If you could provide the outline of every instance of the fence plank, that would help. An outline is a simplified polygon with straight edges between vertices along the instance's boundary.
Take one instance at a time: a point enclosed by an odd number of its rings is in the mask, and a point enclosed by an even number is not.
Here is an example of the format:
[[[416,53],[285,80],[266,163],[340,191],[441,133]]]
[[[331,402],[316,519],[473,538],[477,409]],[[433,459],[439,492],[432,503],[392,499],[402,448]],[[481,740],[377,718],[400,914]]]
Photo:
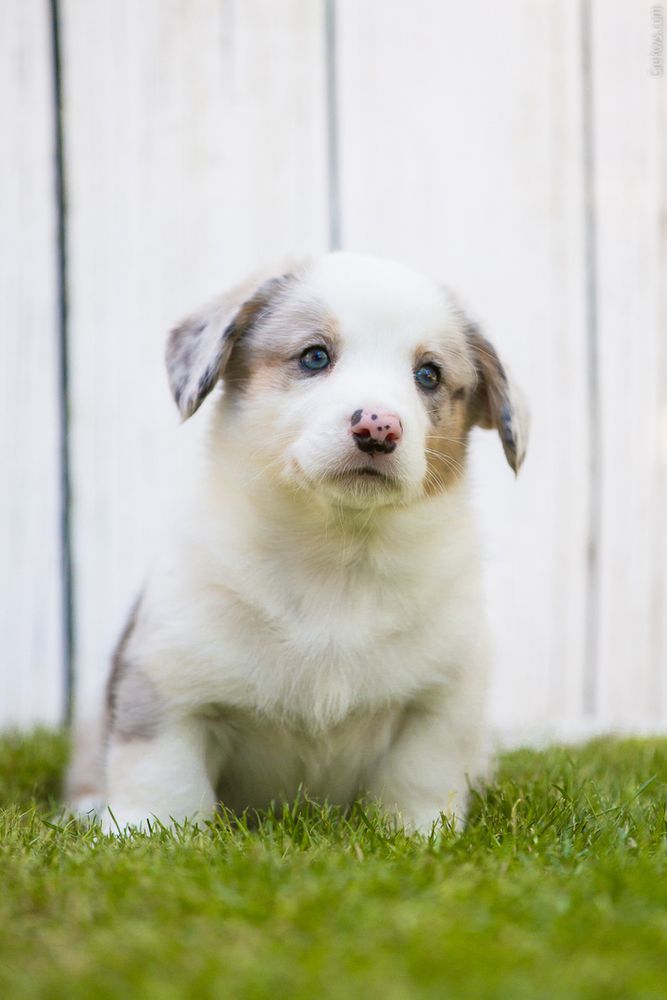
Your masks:
[[[3,224],[0,245],[0,466],[4,475],[0,496],[0,726],[28,725],[37,721],[52,723],[61,717],[63,698],[59,521],[58,357],[55,182],[54,175],[54,106],[52,90],[51,45],[48,5],[37,0],[27,0],[20,4],[0,4],[0,118],[4,128],[0,145],[0,218]]]
[[[578,4],[513,0],[509,3],[444,4],[436,0],[421,0],[408,6],[398,0],[339,0],[339,88],[342,236],[344,246],[398,258],[431,272],[459,291],[512,367],[532,402],[533,424],[528,460],[515,485],[492,436],[480,434],[474,444],[473,471],[488,560],[488,593],[496,650],[493,715],[502,728],[558,728],[579,720],[583,711],[587,465],[586,405],[586,343],[583,253],[581,94]]]
[[[667,231],[664,223],[667,216],[667,86],[664,75],[651,75],[650,49],[657,26],[651,22],[654,3],[622,0],[611,5],[600,1],[593,3],[593,95],[595,110],[595,165],[598,205],[600,386],[602,415],[601,465],[603,490],[599,651],[600,655],[599,695],[601,720],[608,726],[643,728],[667,724]]]
[[[177,419],[163,372],[164,333],[179,317],[250,270],[291,253],[320,252],[326,241],[326,156],[323,4],[300,0],[246,2],[134,0],[64,0],[66,143],[70,197],[71,327],[73,367],[73,472],[79,713],[86,713],[106,672],[110,646],[148,563],[160,510],[174,489],[172,442]]]

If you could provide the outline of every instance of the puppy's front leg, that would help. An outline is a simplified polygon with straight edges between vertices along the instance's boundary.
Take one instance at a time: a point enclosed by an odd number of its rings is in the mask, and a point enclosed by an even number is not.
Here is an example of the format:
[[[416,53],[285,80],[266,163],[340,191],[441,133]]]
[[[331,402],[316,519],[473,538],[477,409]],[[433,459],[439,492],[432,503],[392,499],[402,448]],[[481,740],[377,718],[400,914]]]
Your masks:
[[[458,829],[462,829],[467,811],[469,787],[486,774],[488,760],[481,705],[477,703],[475,712],[471,710],[469,691],[450,697],[441,694],[407,710],[400,732],[371,780],[368,792],[407,829],[428,833],[442,813],[449,817]]]
[[[107,802],[113,818],[108,810],[104,822],[106,829],[113,832],[118,824],[122,831],[127,824],[146,826],[146,820],[158,819],[167,825],[187,819],[201,819],[210,816],[214,811],[216,800],[207,769],[206,754],[206,721],[196,718],[187,718],[162,724],[157,733],[142,737],[123,735],[122,731],[112,731],[107,755]]]

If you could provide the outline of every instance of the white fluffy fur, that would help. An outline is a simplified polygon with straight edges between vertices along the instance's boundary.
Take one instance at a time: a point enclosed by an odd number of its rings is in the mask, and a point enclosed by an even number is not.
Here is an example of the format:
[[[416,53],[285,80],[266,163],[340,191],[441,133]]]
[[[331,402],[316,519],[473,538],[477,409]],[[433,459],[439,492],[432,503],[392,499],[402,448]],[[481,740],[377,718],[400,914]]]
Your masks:
[[[329,374],[249,391],[240,401],[218,391],[210,400],[207,460],[189,512],[177,523],[167,548],[148,580],[117,680],[117,714],[108,736],[105,789],[99,791],[120,825],[141,823],[154,816],[165,822],[210,815],[219,795],[232,809],[257,808],[294,796],[301,785],[309,795],[345,804],[367,793],[409,827],[427,831],[443,811],[460,823],[465,815],[468,788],[486,772],[485,703],[486,654],[478,554],[464,475],[435,495],[423,494],[429,416],[413,376],[414,351],[425,346],[446,354],[471,392],[477,376],[467,356],[461,315],[436,284],[397,265],[345,254],[324,257],[301,274],[293,296],[305,314],[317,303],[337,320],[342,346],[337,363]],[[329,475],[364,459],[350,438],[350,415],[358,406],[399,414],[405,434],[394,455],[381,458],[401,485],[392,489],[374,480],[357,489]]]

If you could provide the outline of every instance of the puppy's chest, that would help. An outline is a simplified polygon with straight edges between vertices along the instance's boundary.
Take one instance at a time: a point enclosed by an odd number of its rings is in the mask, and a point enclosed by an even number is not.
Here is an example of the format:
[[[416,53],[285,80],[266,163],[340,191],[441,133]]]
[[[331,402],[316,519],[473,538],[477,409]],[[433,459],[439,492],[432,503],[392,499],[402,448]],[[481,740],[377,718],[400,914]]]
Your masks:
[[[338,573],[303,580],[288,572],[281,577],[254,581],[249,594],[225,589],[217,613],[210,614],[206,632],[218,652],[209,669],[211,686],[219,689],[219,699],[277,716],[294,717],[322,724],[339,720],[355,709],[403,701],[432,681],[435,668],[446,659],[446,643],[440,625],[432,621],[434,601],[426,586],[407,579],[372,578],[368,575]]]

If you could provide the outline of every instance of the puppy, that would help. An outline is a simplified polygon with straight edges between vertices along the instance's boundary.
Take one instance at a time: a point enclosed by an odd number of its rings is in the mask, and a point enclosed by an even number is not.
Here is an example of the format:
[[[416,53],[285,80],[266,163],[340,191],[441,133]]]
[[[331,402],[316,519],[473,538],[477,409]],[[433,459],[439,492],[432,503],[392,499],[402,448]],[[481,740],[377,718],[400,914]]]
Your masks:
[[[497,353],[438,284],[394,263],[338,252],[288,273],[222,297],[181,323],[168,337],[167,365],[171,390],[185,420],[210,396],[205,465],[192,502],[137,602],[113,658],[104,737],[104,789],[96,789],[120,826],[209,817],[220,801],[238,812],[292,799],[301,786],[308,795],[345,805],[366,794],[409,829],[428,831],[443,813],[459,826],[465,818],[469,787],[483,776],[487,764],[484,711],[487,660],[480,593],[480,567],[466,484],[466,449],[471,427],[496,428],[509,465],[517,472],[525,454],[527,421]],[[70,795],[84,798],[74,776]]]

